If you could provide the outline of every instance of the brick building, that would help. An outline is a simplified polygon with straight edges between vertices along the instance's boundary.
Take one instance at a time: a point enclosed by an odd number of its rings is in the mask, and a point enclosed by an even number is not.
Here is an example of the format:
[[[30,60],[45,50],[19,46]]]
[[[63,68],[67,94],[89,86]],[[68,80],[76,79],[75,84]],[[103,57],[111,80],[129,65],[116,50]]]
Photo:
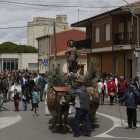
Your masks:
[[[134,78],[137,74],[138,70],[137,63],[138,54],[136,50],[139,46],[140,40],[138,44],[137,41],[137,26],[140,26],[140,25],[137,25],[137,19],[134,15],[133,18],[133,25],[132,22],[132,15],[129,9],[128,5],[121,7],[90,18],[80,21],[71,25],[73,27],[86,27],[86,40],[81,41],[81,42],[81,44],[79,40],[79,46],[76,47],[79,49],[84,48],[83,53],[87,53],[87,65],[89,66],[90,61],[92,57],[96,57],[99,58],[100,62],[99,67],[101,68],[101,72],[104,73],[104,72],[108,73],[112,72],[113,73],[118,73],[118,76],[124,75],[126,80],[129,81],[130,78]],[[131,5],[139,18],[140,20],[140,14],[138,10],[140,8],[139,6],[140,2],[136,2],[131,4]],[[86,45],[86,46],[82,44],[83,41]]]
[[[67,72],[67,62],[65,61],[60,61],[62,60],[61,57],[65,58],[64,57],[64,51],[68,48],[67,43],[68,40],[76,40],[74,41],[82,40],[86,39],[86,35],[85,31],[76,28],[72,28],[70,29],[69,29],[62,31],[56,33],[56,54],[60,55],[59,56],[59,58],[57,57],[56,59],[58,60],[57,63],[61,68],[62,71]],[[40,72],[45,72],[45,67],[43,65],[43,60],[49,60],[49,66],[48,68],[47,66],[47,71],[52,65],[53,67],[54,61],[50,61],[52,60],[52,56],[54,53],[54,38],[53,34],[48,34],[50,35],[47,35],[37,38],[38,44],[38,64]],[[87,58],[85,54],[82,58],[81,63],[82,61],[82,66],[84,66],[83,70],[84,69],[85,70],[84,73],[86,72],[87,63],[85,63],[85,61]],[[65,59],[67,59],[66,56]]]

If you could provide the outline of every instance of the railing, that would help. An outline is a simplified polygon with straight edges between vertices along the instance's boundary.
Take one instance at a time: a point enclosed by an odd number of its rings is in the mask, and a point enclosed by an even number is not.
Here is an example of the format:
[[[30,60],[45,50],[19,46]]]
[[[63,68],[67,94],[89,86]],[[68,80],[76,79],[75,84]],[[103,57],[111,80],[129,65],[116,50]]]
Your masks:
[[[76,41],[76,46],[77,50],[87,49],[91,49],[91,39],[88,39],[84,40]]]
[[[133,44],[132,39],[132,32],[124,32],[120,33],[114,34],[114,45],[122,45]]]

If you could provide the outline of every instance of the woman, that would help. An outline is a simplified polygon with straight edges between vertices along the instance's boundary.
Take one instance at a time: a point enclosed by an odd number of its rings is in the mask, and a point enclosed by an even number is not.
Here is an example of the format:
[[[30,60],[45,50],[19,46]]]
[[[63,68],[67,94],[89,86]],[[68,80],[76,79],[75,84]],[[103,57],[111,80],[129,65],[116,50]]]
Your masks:
[[[100,95],[101,105],[105,104],[104,103],[104,97],[106,93],[107,95],[107,84],[104,80],[104,78],[101,78],[101,82],[98,83],[98,90]]]
[[[7,97],[8,100],[11,100],[11,88],[13,84],[13,80],[12,82],[11,77],[10,75],[8,79],[9,85],[9,87]]]
[[[21,91],[21,87],[18,82],[19,81],[15,81],[15,83],[11,88],[12,96],[14,100],[15,110],[15,111],[19,112],[19,108],[18,110],[19,104],[19,98]]]
[[[116,86],[114,80],[113,82],[113,77],[110,77],[110,80],[107,85],[108,89],[108,96],[110,96],[110,102],[111,104],[109,105],[113,105],[113,100],[115,95],[116,97]]]

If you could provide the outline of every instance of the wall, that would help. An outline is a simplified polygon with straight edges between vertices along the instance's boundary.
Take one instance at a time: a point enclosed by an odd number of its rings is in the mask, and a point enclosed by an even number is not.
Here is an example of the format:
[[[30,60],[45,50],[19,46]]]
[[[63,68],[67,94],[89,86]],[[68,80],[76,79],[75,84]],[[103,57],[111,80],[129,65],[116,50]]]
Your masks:
[[[86,34],[83,30],[82,32],[80,31],[75,30],[71,30],[69,31],[57,34],[56,35],[56,53],[59,52],[66,50],[68,48],[67,43],[68,40],[73,40],[77,41],[86,39]],[[53,35],[51,38],[51,54],[54,54],[54,46],[53,43],[54,45],[53,39]]]
[[[116,52],[107,52],[105,53],[100,53],[100,55],[102,55],[102,73],[106,72],[107,74],[112,73],[113,73],[113,57],[118,57],[119,59],[119,71],[118,76],[123,76],[124,74],[124,63],[123,65],[124,58],[123,54]],[[99,63],[98,68],[101,68],[101,56],[99,56],[99,54],[88,54],[87,57],[87,67],[89,68],[90,61],[92,57],[98,58],[99,59]]]

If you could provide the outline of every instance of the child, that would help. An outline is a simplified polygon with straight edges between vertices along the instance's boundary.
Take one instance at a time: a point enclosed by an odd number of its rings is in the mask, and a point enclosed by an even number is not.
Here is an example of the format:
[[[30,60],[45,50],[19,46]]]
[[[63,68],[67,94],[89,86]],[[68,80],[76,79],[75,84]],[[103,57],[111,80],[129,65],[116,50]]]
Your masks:
[[[32,115],[35,117],[39,116],[36,112],[36,108],[38,108],[39,98],[38,91],[38,87],[36,86],[34,86],[31,93],[32,94],[32,98],[33,110],[34,114]]]
[[[27,111],[27,102],[28,104],[27,97],[28,99],[27,95],[27,91],[25,90],[22,97],[23,105],[24,110],[22,111]]]

